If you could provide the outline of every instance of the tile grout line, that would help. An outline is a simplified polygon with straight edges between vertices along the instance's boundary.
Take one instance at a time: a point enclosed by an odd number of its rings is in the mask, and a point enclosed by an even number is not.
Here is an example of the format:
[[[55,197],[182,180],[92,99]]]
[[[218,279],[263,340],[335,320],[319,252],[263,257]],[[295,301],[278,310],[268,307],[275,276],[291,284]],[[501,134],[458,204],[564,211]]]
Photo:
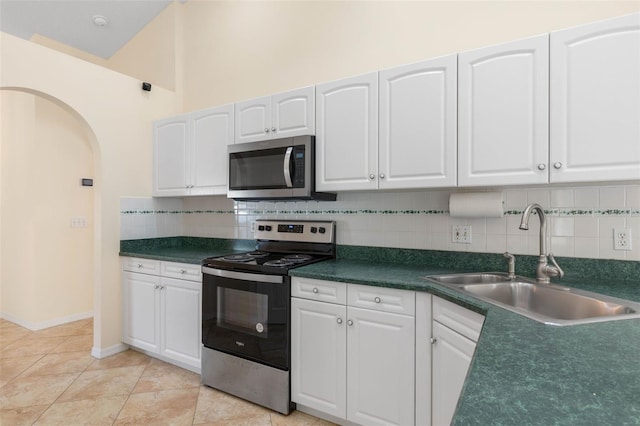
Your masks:
[[[46,409],[42,412],[38,418],[34,423],[35,424],[58,400],[78,379],[96,360],[95,359],[87,365],[74,379]],[[60,346],[73,337],[77,336],[79,335],[70,335],[68,339],[63,342],[55,348],[53,350]],[[93,335],[93,332],[90,334]],[[81,328],[83,327],[79,327],[79,329]]]

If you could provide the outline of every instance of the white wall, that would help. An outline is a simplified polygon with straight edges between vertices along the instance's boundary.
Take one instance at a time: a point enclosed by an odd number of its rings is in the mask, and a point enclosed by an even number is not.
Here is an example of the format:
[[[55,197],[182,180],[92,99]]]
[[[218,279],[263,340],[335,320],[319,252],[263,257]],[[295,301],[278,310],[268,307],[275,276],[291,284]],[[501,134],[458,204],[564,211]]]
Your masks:
[[[120,197],[127,195],[147,195],[151,193],[151,121],[178,112],[177,96],[172,92],[157,87],[151,92],[140,91],[140,81],[104,68],[6,34],[0,33],[0,88],[21,88],[48,97],[77,118],[90,136],[94,160],[94,263],[94,355],[101,356],[121,348],[121,302],[119,257]],[[2,255],[5,256],[8,248],[19,247],[20,240],[8,242],[2,239]],[[18,265],[27,271],[33,269],[33,263]]]
[[[151,199],[122,200],[121,222],[130,226],[121,230],[121,239],[151,238],[157,236],[182,235],[204,237],[252,239],[251,222],[260,218],[297,219],[325,219],[337,221],[337,244],[351,245],[497,253],[508,252],[534,255],[539,253],[539,227],[536,217],[531,218],[529,231],[518,230],[522,212],[528,203],[537,202],[548,211],[548,235],[552,252],[558,256],[605,259],[640,260],[640,185],[613,185],[546,188],[537,187],[505,189],[505,216],[501,218],[458,219],[450,217],[448,202],[451,190],[396,192],[367,192],[339,193],[337,202],[237,202],[221,197],[203,197],[155,200],[156,208]],[[635,240],[630,251],[613,251],[613,227],[631,228]],[[457,244],[451,242],[452,225],[472,225],[472,244]],[[182,221],[182,230],[177,232],[175,222],[179,217]],[[164,207],[174,202],[175,209],[170,211]],[[177,206],[181,200],[181,211]]]
[[[5,154],[1,163],[2,185],[0,193],[4,220],[0,221],[2,245],[6,248],[2,257],[1,290],[3,295],[2,314],[5,318],[19,319],[23,325],[35,329],[92,316],[93,296],[93,188],[81,186],[81,178],[93,178],[93,155],[90,142],[85,130],[73,116],[49,100],[19,91],[0,90],[2,133],[2,149]],[[72,227],[71,218],[76,219],[74,224],[85,223],[87,227]]]

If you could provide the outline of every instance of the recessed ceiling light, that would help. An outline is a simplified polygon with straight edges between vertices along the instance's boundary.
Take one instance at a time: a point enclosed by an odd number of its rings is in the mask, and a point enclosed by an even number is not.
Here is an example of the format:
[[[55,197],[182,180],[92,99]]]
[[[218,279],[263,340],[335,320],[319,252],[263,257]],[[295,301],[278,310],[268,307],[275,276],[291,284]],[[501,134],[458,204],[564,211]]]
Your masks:
[[[102,28],[106,26],[108,22],[108,20],[105,16],[99,15],[94,15],[92,18],[92,20],[95,26],[100,27]]]

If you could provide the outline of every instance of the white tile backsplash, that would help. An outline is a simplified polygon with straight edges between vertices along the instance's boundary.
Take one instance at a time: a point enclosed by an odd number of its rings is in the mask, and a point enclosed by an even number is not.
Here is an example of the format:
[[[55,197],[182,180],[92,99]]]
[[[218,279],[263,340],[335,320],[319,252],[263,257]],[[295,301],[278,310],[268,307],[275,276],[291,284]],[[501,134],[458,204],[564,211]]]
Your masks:
[[[594,258],[640,260],[640,184],[634,185],[505,189],[505,215],[501,218],[452,218],[447,214],[450,190],[387,192],[359,192],[339,193],[336,202],[235,202],[224,197],[154,198],[129,197],[121,199],[121,239],[128,239],[177,236],[181,235],[207,237],[252,239],[251,225],[257,218],[337,220],[337,244],[498,253],[509,251],[515,254],[539,254],[539,221],[536,214],[529,219],[529,231],[520,230],[521,212],[529,202],[538,202],[548,212],[547,245],[555,255]],[[627,227],[633,230],[633,251],[613,251],[613,227]],[[452,225],[472,225],[472,244],[456,244],[451,241]]]

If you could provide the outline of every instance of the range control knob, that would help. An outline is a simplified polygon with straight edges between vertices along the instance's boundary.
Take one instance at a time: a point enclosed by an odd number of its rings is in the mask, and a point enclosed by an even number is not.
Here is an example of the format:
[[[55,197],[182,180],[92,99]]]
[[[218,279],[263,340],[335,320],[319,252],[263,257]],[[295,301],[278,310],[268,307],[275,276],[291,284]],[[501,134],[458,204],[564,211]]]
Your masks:
[[[319,233],[322,234],[323,234],[327,231],[326,230],[324,227],[320,227],[319,229]]]
[[[272,230],[272,226],[268,225],[266,225],[265,228],[266,231],[270,231]]]
[[[258,228],[259,231],[264,231],[265,229],[264,225],[259,225]]]
[[[310,230],[310,232],[314,234],[317,233],[318,229],[317,227],[311,227]]]

